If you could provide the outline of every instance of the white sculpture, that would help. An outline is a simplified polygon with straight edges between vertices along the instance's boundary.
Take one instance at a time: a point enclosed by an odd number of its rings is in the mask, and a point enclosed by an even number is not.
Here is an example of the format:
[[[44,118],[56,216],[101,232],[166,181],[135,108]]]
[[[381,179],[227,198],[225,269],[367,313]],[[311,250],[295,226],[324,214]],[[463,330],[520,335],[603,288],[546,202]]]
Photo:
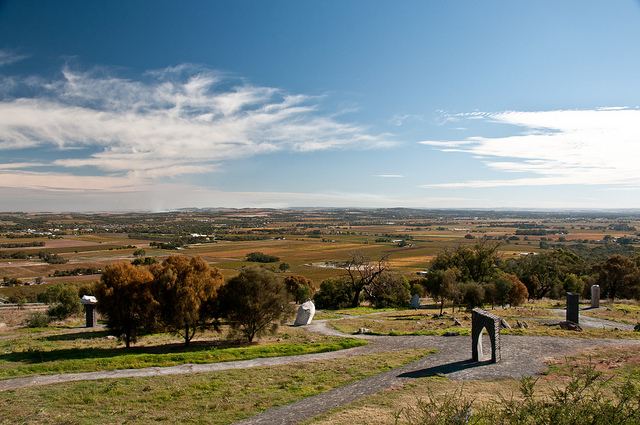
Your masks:
[[[297,316],[295,321],[294,326],[302,326],[309,325],[311,322],[315,313],[315,307],[314,303],[310,300],[308,300],[299,307],[297,312]]]

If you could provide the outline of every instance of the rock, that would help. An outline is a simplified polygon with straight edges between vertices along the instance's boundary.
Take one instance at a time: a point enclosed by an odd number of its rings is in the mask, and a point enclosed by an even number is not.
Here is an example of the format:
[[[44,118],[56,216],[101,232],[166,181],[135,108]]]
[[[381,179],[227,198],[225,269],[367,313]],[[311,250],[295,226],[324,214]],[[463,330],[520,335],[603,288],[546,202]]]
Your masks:
[[[298,309],[297,316],[294,323],[294,326],[305,326],[310,324],[312,320],[315,313],[315,306],[313,302],[309,300],[302,304]]]
[[[104,338],[107,340],[115,340],[119,339],[117,337],[112,335],[109,335]]]
[[[411,299],[410,302],[410,308],[415,309],[419,309],[420,307],[420,300],[418,295],[416,294],[414,294]]]
[[[370,333],[371,331],[370,329],[366,328],[360,328],[359,327],[358,334],[363,334]]]
[[[434,319],[436,319],[440,318],[440,315],[439,314],[435,314],[431,317]]]
[[[501,328],[509,329],[513,329],[511,327],[505,319],[501,319],[500,324]]]
[[[529,329],[530,326],[529,326],[528,322],[524,321],[523,320],[522,325],[523,325],[525,329]]]
[[[459,336],[460,334],[460,332],[454,331],[448,331],[446,332],[445,332],[444,336]]]
[[[577,323],[569,321],[563,321],[559,323],[559,325],[561,329],[575,331],[582,332],[583,330]]]
[[[634,326],[634,331],[636,332],[640,332],[640,322],[638,323]]]
[[[457,319],[455,318],[453,319],[454,323],[454,326],[463,326],[461,322]]]

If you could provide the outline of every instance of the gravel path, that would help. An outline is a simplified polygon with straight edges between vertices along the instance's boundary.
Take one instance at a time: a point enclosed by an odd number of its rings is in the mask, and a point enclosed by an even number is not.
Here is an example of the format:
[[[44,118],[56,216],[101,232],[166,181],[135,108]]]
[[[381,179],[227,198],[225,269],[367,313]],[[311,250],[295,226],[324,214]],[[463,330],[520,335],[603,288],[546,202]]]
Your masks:
[[[640,345],[640,341],[522,336],[501,335],[501,362],[493,364],[487,361],[471,363],[471,338],[467,336],[444,337],[440,336],[381,336],[360,335],[355,336],[370,341],[370,345],[334,352],[197,365],[189,364],[162,368],[156,367],[150,368],[37,376],[0,381],[0,391],[32,386],[84,380],[109,379],[209,372],[223,370],[282,365],[326,359],[358,356],[374,353],[422,348],[431,349],[435,348],[437,352],[412,363],[389,371],[366,378],[322,394],[269,410],[236,424],[291,424],[298,423],[340,406],[345,405],[388,388],[401,386],[414,379],[438,374],[442,374],[453,380],[517,378],[539,374],[545,367],[544,362],[552,358],[604,346]],[[325,325],[322,320],[306,327],[308,331],[337,336],[345,335]]]
[[[520,378],[526,376],[535,376],[545,369],[544,361],[597,347],[607,346],[640,345],[640,341],[616,340],[595,340],[567,338],[500,335],[502,360],[498,363],[482,362],[471,362],[471,338],[467,336],[448,337],[428,336],[384,337],[367,337],[377,345],[382,345],[396,349],[406,349],[419,347],[438,349],[437,354],[429,355],[417,361],[390,371],[372,376],[316,396],[307,398],[281,407],[273,408],[251,418],[236,423],[236,425],[274,425],[298,423],[340,406],[342,406],[389,388],[401,386],[413,379],[439,374],[453,380]]]

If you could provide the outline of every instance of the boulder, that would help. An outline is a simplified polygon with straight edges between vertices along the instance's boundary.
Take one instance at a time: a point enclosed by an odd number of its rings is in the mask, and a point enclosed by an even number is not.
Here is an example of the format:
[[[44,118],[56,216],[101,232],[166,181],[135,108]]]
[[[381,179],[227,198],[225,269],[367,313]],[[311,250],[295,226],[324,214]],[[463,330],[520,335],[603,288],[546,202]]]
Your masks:
[[[501,328],[512,329],[510,325],[508,323],[503,317],[500,321]]]
[[[298,309],[296,318],[293,326],[305,326],[310,324],[312,320],[315,313],[315,304],[310,300],[302,304]]]
[[[559,323],[559,325],[561,329],[575,331],[582,332],[583,330],[577,323],[569,321],[563,321]]]

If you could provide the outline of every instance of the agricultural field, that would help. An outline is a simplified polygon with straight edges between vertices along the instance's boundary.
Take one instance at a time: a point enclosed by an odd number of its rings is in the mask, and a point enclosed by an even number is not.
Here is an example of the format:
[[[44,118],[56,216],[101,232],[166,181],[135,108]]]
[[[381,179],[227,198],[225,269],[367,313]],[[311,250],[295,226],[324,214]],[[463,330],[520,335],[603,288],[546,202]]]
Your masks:
[[[475,211],[393,210],[232,210],[186,211],[152,214],[4,214],[0,219],[0,278],[18,278],[22,283],[33,282],[40,276],[46,282],[89,282],[99,279],[99,275],[54,277],[56,270],[65,271],[93,267],[100,269],[116,261],[132,261],[137,250],[161,260],[172,254],[198,255],[217,268],[227,277],[235,276],[241,268],[247,265],[246,254],[260,252],[278,257],[280,262],[288,264],[287,274],[301,274],[319,284],[322,280],[342,273],[332,265],[347,260],[352,251],[361,251],[373,259],[388,256],[391,269],[409,278],[428,267],[430,261],[440,252],[460,246],[473,246],[480,237],[502,242],[499,255],[504,258],[542,252],[541,244],[551,248],[580,244],[591,248],[598,247],[605,239],[624,242],[623,246],[630,248],[640,246],[640,241],[637,236],[640,217],[622,217],[604,214],[578,214],[522,213]],[[50,264],[36,257],[41,250],[58,255],[66,261],[62,264]],[[34,242],[45,244],[37,247],[4,247],[8,244],[26,244]],[[24,252],[27,258],[7,258],[18,251]]]
[[[563,299],[529,300],[522,305],[484,306],[512,327],[504,330],[505,346],[526,340],[529,347],[540,348],[541,354],[504,368],[519,371],[523,364],[535,363],[541,368],[535,384],[539,403],[522,390],[532,382],[518,379],[513,372],[488,379],[471,376],[484,367],[467,367],[464,358],[442,358],[457,347],[470,350],[471,312],[462,304],[423,297],[419,309],[359,307],[316,311],[313,327],[292,327],[292,317],[273,334],[250,343],[228,338],[228,324],[198,334],[188,348],[175,333],[145,334],[129,349],[101,324],[96,330],[86,330],[82,316],[55,321],[44,327],[26,327],[24,323],[47,306],[28,306],[42,292],[60,282],[82,287],[98,281],[104,268],[112,263],[155,257],[159,262],[171,255],[199,256],[229,279],[251,264],[246,257],[255,252],[278,260],[262,264],[282,276],[303,275],[318,287],[324,279],[346,275],[342,265],[357,250],[373,260],[388,258],[390,269],[410,280],[427,270],[436,255],[487,241],[499,245],[498,256],[501,260],[540,255],[562,247],[597,263],[616,252],[631,256],[639,247],[640,215],[624,216],[611,213],[542,213],[471,211],[391,210],[190,210],[151,214],[0,214],[0,299],[21,300],[21,310],[0,310],[0,386],[2,423],[211,423],[228,424],[282,406],[380,377],[393,370],[432,360],[454,368],[453,376],[446,367],[430,374],[421,369],[402,374],[411,379],[395,380],[382,390],[323,412],[306,423],[338,424],[381,423],[396,424],[443,423],[468,408],[485,415],[478,423],[495,423],[490,409],[509,410],[509,404],[496,405],[496,400],[525,403],[534,415],[544,416],[559,388],[577,381],[567,399],[577,387],[594,392],[594,406],[617,403],[633,412],[640,374],[640,333],[632,329],[640,320],[640,308],[635,300],[602,300],[600,309],[581,309],[582,318],[615,324],[618,328],[587,327],[581,332],[561,329]],[[12,379],[52,379],[72,373],[105,374],[94,380],[52,382],[46,385],[11,387]],[[242,361],[256,361],[253,367],[191,373],[196,367]],[[146,371],[183,367],[186,372],[167,376]],[[426,412],[449,412],[448,419],[427,421]],[[148,375],[115,376],[122,371],[139,371]],[[311,357],[303,362],[283,360],[302,355]],[[551,342],[548,354],[536,341]],[[469,371],[470,377],[459,380],[454,375]],[[636,390],[623,386],[631,382]]]

